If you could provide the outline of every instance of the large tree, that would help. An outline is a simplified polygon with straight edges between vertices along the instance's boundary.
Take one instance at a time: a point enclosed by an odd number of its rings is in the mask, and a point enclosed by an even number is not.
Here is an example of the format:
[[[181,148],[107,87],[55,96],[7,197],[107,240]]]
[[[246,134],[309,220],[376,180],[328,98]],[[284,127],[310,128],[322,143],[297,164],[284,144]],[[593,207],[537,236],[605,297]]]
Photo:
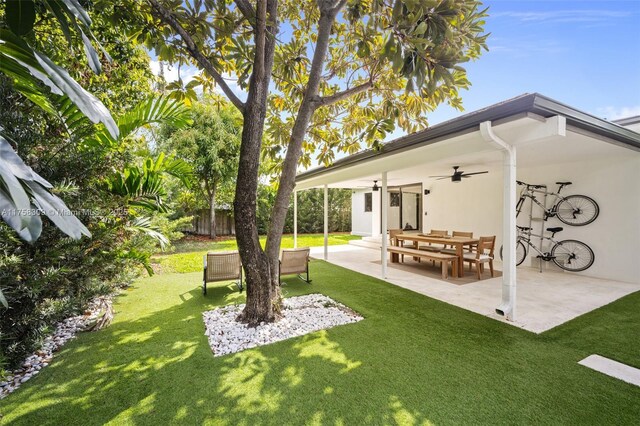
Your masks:
[[[239,320],[252,324],[278,319],[280,312],[280,296],[278,280],[278,258],[283,228],[298,164],[309,165],[314,151],[322,162],[331,162],[335,151],[354,152],[364,143],[376,146],[398,124],[404,131],[414,131],[427,125],[425,114],[443,102],[461,108],[458,90],[469,85],[465,71],[459,64],[479,56],[486,40],[483,30],[485,11],[478,10],[479,2],[471,0],[245,0],[147,0],[147,10],[133,2],[123,9],[123,18],[142,26],[136,34],[164,60],[196,64],[203,72],[202,81],[212,80],[242,114],[244,119],[234,207],[237,238],[247,282],[247,304]],[[278,191],[274,202],[265,250],[260,246],[256,224],[256,199],[261,151],[280,158]],[[232,89],[227,79],[230,74],[246,92],[246,100]]]
[[[193,165],[194,172],[199,188],[207,197],[210,213],[210,238],[216,238],[215,216],[216,208],[216,200],[220,198],[219,189],[227,189],[234,184],[237,173],[242,119],[233,106],[214,98],[207,97],[200,101],[193,103],[191,109],[193,122],[190,126],[179,129],[169,126],[164,127],[161,136],[160,147],[167,151],[175,151],[178,156]]]

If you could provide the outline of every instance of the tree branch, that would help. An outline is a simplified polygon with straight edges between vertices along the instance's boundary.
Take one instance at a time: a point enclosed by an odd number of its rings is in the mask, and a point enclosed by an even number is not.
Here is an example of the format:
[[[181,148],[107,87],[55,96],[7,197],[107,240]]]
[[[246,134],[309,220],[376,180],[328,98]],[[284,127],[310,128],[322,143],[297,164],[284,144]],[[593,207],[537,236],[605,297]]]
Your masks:
[[[332,9],[332,12],[336,14],[346,5],[347,1],[348,0],[341,0],[337,2],[336,2]]]
[[[323,97],[316,97],[315,102],[318,107],[330,105],[345,99],[349,97],[367,90],[373,86],[373,81],[369,81],[362,84],[340,92],[338,92],[332,95]]]
[[[251,25],[255,30],[256,24],[256,11],[248,0],[234,0],[237,7],[245,18]]]
[[[185,45],[186,49],[189,53],[198,63],[215,81],[220,87],[229,100],[239,109],[241,113],[244,113],[245,104],[235,95],[222,76],[215,68],[209,59],[197,48],[196,44],[191,36],[172,14],[172,13],[163,6],[156,0],[148,0],[155,11],[156,16],[158,17],[180,35]]]

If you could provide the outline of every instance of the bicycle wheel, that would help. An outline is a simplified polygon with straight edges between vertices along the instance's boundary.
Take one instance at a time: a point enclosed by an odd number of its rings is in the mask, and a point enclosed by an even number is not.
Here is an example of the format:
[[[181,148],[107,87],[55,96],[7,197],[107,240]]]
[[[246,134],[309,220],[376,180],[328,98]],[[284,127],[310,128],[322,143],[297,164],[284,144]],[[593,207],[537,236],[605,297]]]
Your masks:
[[[559,242],[552,248],[551,253],[553,257],[553,262],[558,266],[566,271],[577,272],[586,270],[594,263],[595,257],[591,248],[584,243],[576,240],[564,240]]]
[[[525,244],[520,241],[518,241],[516,245],[516,266],[518,266],[523,263],[527,255],[527,250]],[[500,251],[500,257],[502,261],[503,259],[503,246],[501,246]]]
[[[599,207],[595,200],[589,197],[582,195],[571,195],[562,199],[555,207],[555,211],[556,215],[560,221],[568,225],[577,226],[583,226],[593,222],[599,216]]]

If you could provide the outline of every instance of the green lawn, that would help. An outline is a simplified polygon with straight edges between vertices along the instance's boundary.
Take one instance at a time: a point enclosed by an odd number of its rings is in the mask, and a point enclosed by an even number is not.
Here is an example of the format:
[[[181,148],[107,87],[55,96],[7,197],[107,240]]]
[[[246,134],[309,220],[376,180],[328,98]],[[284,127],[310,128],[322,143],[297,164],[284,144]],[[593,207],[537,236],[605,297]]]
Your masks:
[[[231,285],[213,285],[205,298],[199,290],[200,273],[164,274],[140,280],[117,301],[115,322],[106,330],[85,334],[66,345],[46,370],[0,403],[1,423],[32,425],[57,424],[225,424],[229,425],[298,424],[356,425],[365,424],[637,424],[640,417],[640,389],[576,364],[588,354],[597,353],[640,367],[640,292],[627,297],[539,336],[360,274],[316,260],[311,265],[314,280],[312,286],[291,277],[284,288],[289,296],[319,291],[347,305],[366,317],[363,321],[223,357],[214,358],[203,334],[202,311],[221,305],[240,302],[244,299]]]
[[[173,254],[160,254],[153,257],[151,262],[160,270],[165,273],[174,272],[183,273],[199,271],[203,269],[203,255],[210,251],[215,251],[236,250],[237,246],[235,238],[230,238],[222,241],[201,241],[187,240],[175,242],[175,248]],[[323,246],[324,242],[324,238],[323,234],[298,234],[298,247],[306,247]],[[329,234],[328,245],[338,245],[347,244],[351,240],[361,239],[361,237],[344,233]],[[293,234],[283,235],[281,246],[283,248],[293,248]],[[264,248],[266,236],[259,237]]]

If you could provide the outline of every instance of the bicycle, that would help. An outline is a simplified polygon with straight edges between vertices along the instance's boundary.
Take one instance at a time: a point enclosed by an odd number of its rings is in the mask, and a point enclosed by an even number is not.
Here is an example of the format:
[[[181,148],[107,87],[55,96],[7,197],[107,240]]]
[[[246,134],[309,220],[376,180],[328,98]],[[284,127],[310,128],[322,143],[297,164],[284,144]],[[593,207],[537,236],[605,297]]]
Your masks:
[[[541,235],[533,234],[531,228],[518,226],[518,235],[516,245],[516,266],[523,263],[528,254],[527,246],[531,247],[534,251],[538,253],[538,258],[545,261],[552,261],[559,267],[564,270],[572,272],[578,272],[586,270],[593,265],[595,258],[594,252],[588,245],[580,241],[574,240],[570,240],[556,241],[553,237],[564,228],[560,227],[555,227],[547,228],[547,231],[552,233],[551,237]],[[531,241],[531,237],[535,237],[547,240],[553,244],[550,252],[541,252]],[[503,256],[503,247],[501,247],[500,252],[501,260]]]
[[[525,186],[521,192],[516,207],[516,217],[520,214],[526,198],[537,204],[544,212],[544,218],[545,222],[549,217],[556,217],[562,222],[568,225],[577,226],[583,226],[593,222],[599,216],[599,207],[595,200],[585,195],[570,195],[565,197],[559,194],[564,187],[572,184],[572,182],[556,182],[559,186],[557,192],[548,192],[545,185],[536,185],[530,184],[520,181],[516,181],[518,185]],[[544,194],[548,196],[553,196],[557,200],[553,206],[549,209],[536,198],[535,193]]]

